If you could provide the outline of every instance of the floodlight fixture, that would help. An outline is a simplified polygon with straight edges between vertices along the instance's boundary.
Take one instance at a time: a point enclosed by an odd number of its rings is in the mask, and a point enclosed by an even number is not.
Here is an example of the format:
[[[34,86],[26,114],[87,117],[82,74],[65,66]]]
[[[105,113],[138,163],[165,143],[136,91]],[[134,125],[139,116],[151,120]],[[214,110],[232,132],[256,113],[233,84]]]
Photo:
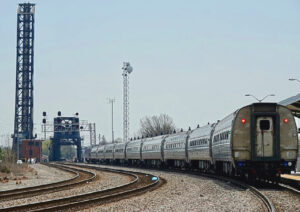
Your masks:
[[[265,98],[259,99],[255,96],[251,94],[245,94],[245,96],[250,96],[257,100],[258,102],[262,102],[264,100],[268,97],[271,96],[275,96],[275,94],[269,94],[264,97]]]

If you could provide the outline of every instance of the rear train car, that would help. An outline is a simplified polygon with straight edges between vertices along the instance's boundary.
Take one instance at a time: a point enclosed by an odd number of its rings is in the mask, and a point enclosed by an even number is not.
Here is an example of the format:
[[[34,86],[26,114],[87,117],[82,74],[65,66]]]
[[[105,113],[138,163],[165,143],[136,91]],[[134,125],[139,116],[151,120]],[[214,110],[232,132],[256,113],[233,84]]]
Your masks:
[[[249,178],[261,178],[273,180],[279,178],[281,173],[289,173],[295,169],[298,151],[297,129],[294,118],[290,110],[283,106],[275,103],[255,103],[244,107],[217,123],[213,134],[212,151],[213,160],[217,170],[221,170],[226,173],[231,174],[234,170],[239,175],[245,176]]]

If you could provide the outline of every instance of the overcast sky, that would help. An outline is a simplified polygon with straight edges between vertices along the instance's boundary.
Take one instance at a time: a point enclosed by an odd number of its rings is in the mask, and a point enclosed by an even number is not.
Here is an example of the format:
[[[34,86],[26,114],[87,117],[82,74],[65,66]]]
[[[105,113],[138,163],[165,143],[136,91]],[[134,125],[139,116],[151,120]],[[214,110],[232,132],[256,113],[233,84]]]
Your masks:
[[[31,1],[36,4],[35,17],[34,114],[36,133],[40,133],[41,129],[42,111],[47,111],[49,119],[54,117],[59,109],[66,116],[71,116],[78,111],[81,119],[96,123],[97,131],[111,140],[111,109],[107,98],[115,98],[115,137],[122,137],[122,91],[123,87],[122,66],[124,61],[129,61],[133,67],[133,72],[130,76],[130,137],[139,130],[139,119],[148,115],[158,115],[164,112],[172,117],[177,127],[185,129],[221,119],[238,108],[252,103],[254,99],[244,96],[247,92],[261,98],[268,94],[274,93],[276,97],[269,97],[268,100],[277,102],[299,93],[300,83],[288,81],[290,77],[300,78],[300,1],[269,0],[263,1],[256,0],[246,1],[235,0],[219,1],[196,1],[156,0],[149,1],[131,0],[91,0],[87,1],[67,0],[62,1],[53,0],[49,1]],[[18,1],[2,0],[0,10],[0,121],[0,135],[13,132],[15,95],[16,51],[16,14]]]

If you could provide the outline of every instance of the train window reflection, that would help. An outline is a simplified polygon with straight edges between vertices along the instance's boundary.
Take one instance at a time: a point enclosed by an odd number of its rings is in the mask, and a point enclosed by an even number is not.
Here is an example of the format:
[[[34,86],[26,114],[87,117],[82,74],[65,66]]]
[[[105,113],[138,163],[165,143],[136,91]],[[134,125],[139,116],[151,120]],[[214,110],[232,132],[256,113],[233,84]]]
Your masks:
[[[269,120],[261,120],[260,123],[260,130],[269,130],[270,128],[270,124]]]

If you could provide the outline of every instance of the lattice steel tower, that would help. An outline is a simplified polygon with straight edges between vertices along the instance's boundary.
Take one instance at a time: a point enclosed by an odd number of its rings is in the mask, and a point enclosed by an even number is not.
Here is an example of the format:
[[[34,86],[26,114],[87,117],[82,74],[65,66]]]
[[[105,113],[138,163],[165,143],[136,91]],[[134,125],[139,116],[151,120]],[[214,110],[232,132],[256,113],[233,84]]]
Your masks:
[[[128,141],[129,131],[129,74],[132,72],[133,68],[131,67],[129,62],[124,62],[123,65],[122,70],[123,68],[123,107],[123,142],[127,142]]]
[[[17,39],[16,72],[16,85],[15,108],[14,133],[13,138],[13,150],[20,153],[17,143],[19,143],[19,148],[21,139],[33,139],[33,84],[34,62],[34,24],[35,4],[27,3],[22,3],[24,4],[19,4],[17,14]]]

